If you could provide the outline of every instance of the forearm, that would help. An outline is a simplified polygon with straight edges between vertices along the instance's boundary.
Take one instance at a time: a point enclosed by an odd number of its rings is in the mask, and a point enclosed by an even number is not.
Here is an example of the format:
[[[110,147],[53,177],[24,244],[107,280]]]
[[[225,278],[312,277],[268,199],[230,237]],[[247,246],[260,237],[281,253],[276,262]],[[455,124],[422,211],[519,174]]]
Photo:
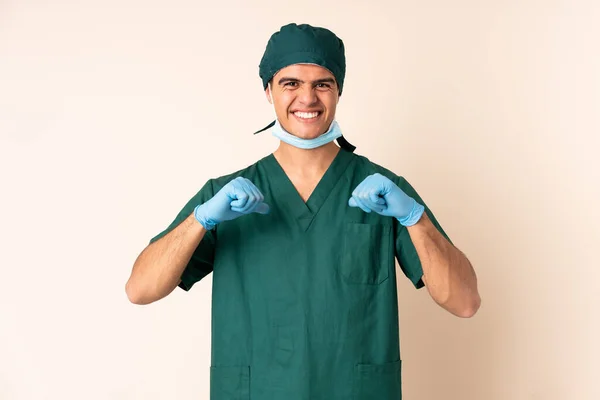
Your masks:
[[[462,317],[470,317],[476,313],[480,304],[480,299],[477,287],[477,278],[475,272],[466,256],[446,239],[434,226],[425,212],[418,223],[407,228],[416,249],[423,268],[423,279],[433,299],[441,306],[453,314]]]
[[[134,264],[131,275],[126,285],[126,292],[130,301],[136,304],[149,304],[166,296],[176,288],[180,281],[181,275],[206,232],[205,228],[196,220],[192,214],[165,236],[147,246],[138,257]]]

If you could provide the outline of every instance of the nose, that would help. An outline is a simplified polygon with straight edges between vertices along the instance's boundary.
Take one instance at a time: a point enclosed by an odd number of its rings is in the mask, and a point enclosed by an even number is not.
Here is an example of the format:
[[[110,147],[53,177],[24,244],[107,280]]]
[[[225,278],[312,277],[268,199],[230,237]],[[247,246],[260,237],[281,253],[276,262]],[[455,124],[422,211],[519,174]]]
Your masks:
[[[306,86],[300,88],[300,90],[298,96],[298,100],[299,100],[301,104],[307,105],[311,105],[317,102],[318,101],[317,97],[316,92],[310,85],[306,85]]]

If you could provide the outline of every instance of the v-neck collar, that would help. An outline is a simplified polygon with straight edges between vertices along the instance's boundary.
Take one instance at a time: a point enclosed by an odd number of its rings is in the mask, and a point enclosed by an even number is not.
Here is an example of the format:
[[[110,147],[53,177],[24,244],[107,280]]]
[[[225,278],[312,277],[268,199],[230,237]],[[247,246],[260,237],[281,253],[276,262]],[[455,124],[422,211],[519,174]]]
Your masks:
[[[285,206],[299,222],[303,230],[307,230],[318,212],[346,169],[349,163],[352,159],[352,153],[341,148],[340,149],[306,202],[302,198],[293,184],[275,157],[273,153],[266,157],[269,168],[277,177],[276,181],[281,184],[275,188],[278,198],[278,203],[287,205]]]

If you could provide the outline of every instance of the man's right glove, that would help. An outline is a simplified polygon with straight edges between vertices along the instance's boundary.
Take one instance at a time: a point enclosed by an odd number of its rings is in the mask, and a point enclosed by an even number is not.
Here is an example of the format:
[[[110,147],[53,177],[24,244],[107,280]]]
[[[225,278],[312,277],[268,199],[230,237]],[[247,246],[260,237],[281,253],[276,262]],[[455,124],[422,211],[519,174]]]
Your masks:
[[[197,206],[194,210],[194,215],[198,222],[204,226],[206,230],[212,230],[218,224],[224,221],[232,220],[246,214],[255,212],[261,214],[268,214],[270,210],[269,206],[263,202],[264,197],[257,187],[248,179],[241,177],[237,177],[228,183],[216,194],[211,199],[204,203]]]

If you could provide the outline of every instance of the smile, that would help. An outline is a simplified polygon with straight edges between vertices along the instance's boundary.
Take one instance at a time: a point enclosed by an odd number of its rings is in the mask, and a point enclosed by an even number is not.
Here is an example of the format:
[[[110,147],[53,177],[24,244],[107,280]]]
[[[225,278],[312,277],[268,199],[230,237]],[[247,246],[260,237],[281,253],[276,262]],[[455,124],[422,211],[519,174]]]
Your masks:
[[[293,113],[296,117],[297,117],[304,120],[308,120],[313,119],[317,117],[322,113],[320,112],[303,112],[297,111]]]

